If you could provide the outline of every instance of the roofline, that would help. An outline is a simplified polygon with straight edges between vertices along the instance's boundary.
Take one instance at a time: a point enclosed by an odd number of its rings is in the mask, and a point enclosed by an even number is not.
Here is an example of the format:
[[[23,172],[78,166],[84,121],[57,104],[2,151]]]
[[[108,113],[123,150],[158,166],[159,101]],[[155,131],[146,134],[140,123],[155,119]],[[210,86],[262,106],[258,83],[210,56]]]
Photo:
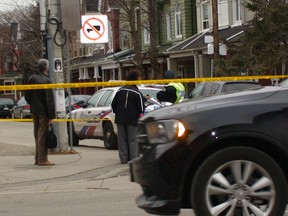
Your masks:
[[[242,35],[240,34],[244,33],[244,30],[243,30],[239,32],[234,35],[233,35],[226,39],[228,41],[238,36],[238,35]]]
[[[183,47],[180,49],[184,49],[192,43],[194,42],[204,35],[208,32],[210,31],[210,29],[208,30],[203,32],[197,37],[193,40],[191,41]]]

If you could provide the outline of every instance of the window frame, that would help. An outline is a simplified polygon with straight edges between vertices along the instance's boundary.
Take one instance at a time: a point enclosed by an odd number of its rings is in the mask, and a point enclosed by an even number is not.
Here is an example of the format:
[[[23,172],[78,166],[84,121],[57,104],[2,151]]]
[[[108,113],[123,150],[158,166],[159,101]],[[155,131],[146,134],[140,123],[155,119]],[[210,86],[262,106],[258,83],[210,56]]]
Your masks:
[[[237,22],[241,21],[241,0],[235,0],[235,21]]]
[[[87,103],[88,107],[97,107],[98,104],[101,98],[105,91],[103,90],[104,91],[99,91],[94,94],[88,101]],[[92,102],[93,100],[94,99],[95,102],[96,100],[96,102],[91,104],[91,100]],[[95,99],[93,98],[95,98],[97,99]]]
[[[16,85],[15,81],[13,80],[4,80],[3,82],[4,86],[11,86]],[[4,90],[4,93],[2,94],[6,95],[15,94],[16,90]]]
[[[174,31],[175,29],[175,38],[182,38],[182,13],[179,5],[178,4],[175,8],[174,15],[175,27]]]
[[[108,102],[111,97],[112,93],[113,95],[113,90],[109,90],[109,89],[105,91],[99,100],[96,107],[105,107],[109,106]],[[100,102],[104,102],[103,104]],[[110,104],[111,106],[111,103]]]
[[[150,44],[150,36],[149,25],[150,24],[146,23],[143,30],[143,36],[144,44]]]
[[[170,40],[172,40],[172,20],[171,13],[166,13],[166,34],[168,42]]]
[[[205,1],[201,3],[201,13],[202,11],[201,15],[202,15],[201,19],[202,21],[201,20],[202,24],[202,30],[204,30],[209,29],[210,25],[209,12],[209,5],[208,1]],[[205,8],[205,12],[204,10]]]

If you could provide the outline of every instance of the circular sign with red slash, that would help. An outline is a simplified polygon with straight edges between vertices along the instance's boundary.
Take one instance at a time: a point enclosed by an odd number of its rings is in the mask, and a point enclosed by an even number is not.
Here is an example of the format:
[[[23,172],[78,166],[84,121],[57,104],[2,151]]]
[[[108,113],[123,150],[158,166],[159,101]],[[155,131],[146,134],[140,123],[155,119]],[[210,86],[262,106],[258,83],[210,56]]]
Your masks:
[[[99,19],[94,17],[89,19],[84,23],[82,30],[84,34],[88,39],[92,40],[96,40],[100,38],[104,35],[105,31],[105,27],[103,22]]]
[[[92,15],[88,16],[82,16],[82,23],[81,36],[81,42],[84,43],[107,43],[108,41],[108,34],[107,30],[108,23],[108,19],[106,15],[98,15],[90,16]]]

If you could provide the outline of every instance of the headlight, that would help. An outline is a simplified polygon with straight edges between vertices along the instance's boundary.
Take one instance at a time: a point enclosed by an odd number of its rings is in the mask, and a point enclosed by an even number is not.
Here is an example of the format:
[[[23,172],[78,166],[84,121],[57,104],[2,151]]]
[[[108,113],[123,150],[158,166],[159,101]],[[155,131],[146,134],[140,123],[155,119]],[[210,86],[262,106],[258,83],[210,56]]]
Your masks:
[[[180,137],[184,135],[185,131],[185,127],[184,126],[180,121],[176,120],[162,120],[164,121],[159,121],[151,122],[146,124],[147,133],[149,141],[152,144],[162,144],[173,141]]]

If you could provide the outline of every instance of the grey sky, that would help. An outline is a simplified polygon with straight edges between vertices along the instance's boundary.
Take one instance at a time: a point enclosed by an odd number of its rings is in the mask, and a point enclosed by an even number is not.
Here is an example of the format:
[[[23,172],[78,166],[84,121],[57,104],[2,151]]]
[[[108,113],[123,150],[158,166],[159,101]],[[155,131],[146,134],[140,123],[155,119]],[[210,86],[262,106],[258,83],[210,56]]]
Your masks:
[[[30,1],[28,0],[15,0],[17,1],[11,0],[0,0],[0,11],[12,10],[17,4],[21,6],[24,5],[26,5],[24,4]]]

